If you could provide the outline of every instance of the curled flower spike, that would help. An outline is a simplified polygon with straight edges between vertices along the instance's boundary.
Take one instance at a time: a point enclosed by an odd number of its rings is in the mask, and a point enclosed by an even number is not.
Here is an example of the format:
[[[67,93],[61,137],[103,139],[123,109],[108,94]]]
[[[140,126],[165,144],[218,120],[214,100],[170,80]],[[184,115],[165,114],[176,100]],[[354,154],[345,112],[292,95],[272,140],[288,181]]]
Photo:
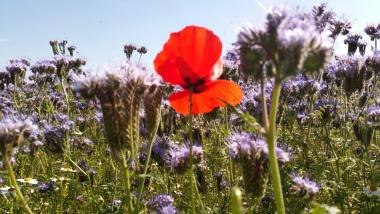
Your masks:
[[[222,44],[217,36],[211,31],[202,27],[192,26],[188,26],[178,32],[172,33],[169,39],[165,44],[162,51],[157,55],[154,61],[155,70],[160,74],[164,81],[171,84],[181,86],[183,90],[173,94],[169,98],[170,104],[178,113],[186,115],[190,113],[190,95],[192,92],[192,114],[199,114],[211,112],[215,107],[223,107],[228,104],[234,106],[239,103],[243,95],[241,90],[237,84],[227,80],[217,80],[223,72],[223,66],[220,58],[222,49]]]

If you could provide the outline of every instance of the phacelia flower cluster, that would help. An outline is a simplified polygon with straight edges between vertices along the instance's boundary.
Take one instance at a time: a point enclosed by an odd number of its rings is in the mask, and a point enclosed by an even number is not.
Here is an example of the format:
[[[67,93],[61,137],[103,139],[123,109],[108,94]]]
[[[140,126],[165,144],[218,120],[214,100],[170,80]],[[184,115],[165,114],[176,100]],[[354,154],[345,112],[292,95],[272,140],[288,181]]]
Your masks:
[[[187,145],[178,145],[177,143],[177,145],[171,148],[170,149],[167,155],[166,163],[170,166],[170,168],[174,170],[179,173],[183,173],[187,171],[189,169],[190,165],[190,147]],[[194,145],[192,149],[193,164],[201,164],[203,159],[203,151],[202,147]]]
[[[296,175],[292,177],[292,181],[293,183],[291,187],[290,186],[290,191],[294,194],[296,194],[302,197],[306,195],[307,195],[310,197],[312,197],[320,191],[320,187],[318,186],[316,182],[310,180],[306,177],[298,176]]]
[[[283,79],[300,72],[307,73],[311,73],[319,70],[324,67],[330,56],[330,52],[329,45],[322,42],[322,38],[313,19],[309,16],[303,13],[291,14],[285,7],[273,7],[267,15],[267,22],[265,26],[260,28],[254,28],[246,27],[239,33],[236,45],[240,56],[241,70],[246,76],[252,76],[256,79],[265,75],[269,77],[276,75]]]
[[[7,154],[9,157],[13,152],[15,147],[16,148],[23,140],[23,139],[28,137],[33,131],[37,129],[37,126],[33,124],[33,123],[30,119],[22,120],[17,118],[11,117],[4,117],[0,122],[0,150],[1,154]]]
[[[335,77],[341,81],[343,85],[346,94],[349,96],[358,91],[362,91],[365,85],[365,81],[371,78],[372,74],[366,67],[362,58],[351,56],[346,57],[340,57],[330,65],[330,72],[335,73]]]
[[[254,195],[259,196],[265,188],[265,186],[268,180],[268,173],[269,155],[268,146],[266,142],[260,138],[252,136],[250,133],[244,132],[239,133],[235,133],[228,137],[227,142],[229,149],[229,154],[232,159],[242,167],[242,171],[245,184],[246,190]],[[275,150],[279,163],[284,164],[290,160],[289,153],[278,147]]]
[[[156,213],[159,214],[175,214],[177,213],[177,209],[175,208],[173,204],[174,200],[171,196],[164,194],[159,194],[161,195],[156,195],[149,199],[146,203],[146,205],[150,212]]]
[[[107,139],[110,147],[115,157],[119,156],[119,152],[124,149],[129,149],[133,158],[137,157],[139,147],[139,131],[140,133],[139,116],[142,102],[151,87],[156,87],[158,80],[154,74],[150,74],[145,67],[140,64],[136,64],[129,62],[118,64],[114,64],[106,67],[104,71],[88,75],[77,76],[73,84],[73,89],[83,97],[88,99],[92,99],[96,98],[100,103],[103,115],[103,121],[105,126]]]

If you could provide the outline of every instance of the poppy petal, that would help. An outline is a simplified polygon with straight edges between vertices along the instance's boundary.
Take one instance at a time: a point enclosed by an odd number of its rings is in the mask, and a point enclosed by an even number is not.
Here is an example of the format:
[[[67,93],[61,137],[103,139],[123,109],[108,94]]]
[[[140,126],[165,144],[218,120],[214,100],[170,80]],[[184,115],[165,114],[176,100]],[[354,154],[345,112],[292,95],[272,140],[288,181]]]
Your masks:
[[[211,73],[213,75],[209,76],[210,79],[208,80],[207,78],[205,82],[213,81],[216,80],[222,75],[223,71],[223,63],[221,59],[219,59],[213,67]]]
[[[219,106],[226,106],[226,104],[233,106],[234,106],[238,105],[241,101],[243,97],[243,93],[240,87],[235,83],[231,81],[227,80],[216,80],[209,85],[208,93],[209,93],[215,97],[215,99],[220,101],[222,105]]]
[[[243,94],[240,88],[236,83],[226,80],[217,80],[205,86],[205,87],[202,91],[198,93],[194,93],[192,97],[192,114],[199,114],[211,112],[214,108],[219,107],[223,107],[229,105],[235,106],[240,103],[243,96]],[[179,113],[184,115],[188,115],[190,111],[190,90],[184,90],[171,95],[169,99],[171,106]]]
[[[154,61],[154,65],[155,69],[159,75],[163,78],[163,82],[164,81],[171,84],[178,85],[185,87],[186,85],[178,67],[175,63],[177,61],[171,61],[169,57],[167,52],[161,51],[156,57]]]
[[[220,58],[222,49],[222,44],[219,38],[211,31],[203,27],[189,26],[176,33],[172,33],[169,39],[165,44],[163,49],[156,57],[154,64],[156,70],[163,78],[166,82],[183,86],[186,83],[194,84],[201,79],[217,79],[215,72],[214,66]]]

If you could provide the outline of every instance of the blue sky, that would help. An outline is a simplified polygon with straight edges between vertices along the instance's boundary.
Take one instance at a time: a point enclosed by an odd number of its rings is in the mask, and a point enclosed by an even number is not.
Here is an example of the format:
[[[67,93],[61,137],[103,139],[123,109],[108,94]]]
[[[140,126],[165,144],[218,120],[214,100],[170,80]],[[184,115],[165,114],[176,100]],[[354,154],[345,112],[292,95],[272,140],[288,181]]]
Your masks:
[[[11,57],[28,57],[34,61],[42,58],[51,56],[51,51],[48,42],[52,39],[60,40],[65,39],[71,44],[76,45],[80,55],[87,59],[90,67],[104,64],[110,60],[125,59],[122,50],[123,44],[132,43],[138,46],[143,45],[148,48],[148,54],[141,59],[150,66],[155,56],[171,33],[191,24],[204,26],[213,30],[221,39],[224,45],[224,50],[228,49],[235,40],[237,29],[246,23],[259,24],[265,20],[265,8],[272,5],[285,4],[291,7],[297,7],[309,11],[313,5],[323,1],[297,1],[261,0],[261,4],[255,0],[194,0],[190,1],[174,0],[138,0],[134,1],[122,0],[35,0],[31,1],[25,0],[2,0],[0,10],[0,68],[4,66]],[[328,1],[328,6],[332,8],[339,14],[353,21],[354,29],[360,31],[366,24],[380,22],[379,9],[380,3],[375,0],[350,1],[338,0]]]

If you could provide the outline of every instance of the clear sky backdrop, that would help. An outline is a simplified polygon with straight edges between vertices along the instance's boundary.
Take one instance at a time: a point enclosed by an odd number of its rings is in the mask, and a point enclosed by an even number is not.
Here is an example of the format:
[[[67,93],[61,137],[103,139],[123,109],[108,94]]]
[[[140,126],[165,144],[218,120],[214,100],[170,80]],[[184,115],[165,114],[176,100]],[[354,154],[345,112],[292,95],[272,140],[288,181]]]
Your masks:
[[[88,67],[98,66],[116,59],[124,60],[123,45],[127,43],[132,43],[138,46],[143,45],[148,48],[148,53],[141,60],[151,66],[155,56],[171,33],[179,30],[188,25],[199,25],[212,29],[221,39],[224,45],[223,50],[227,50],[236,39],[237,29],[247,23],[258,24],[265,22],[265,8],[274,5],[284,4],[293,8],[298,7],[303,10],[311,10],[312,6],[323,1],[299,0],[263,0],[259,1],[255,0],[127,0],[1,0],[0,7],[0,70],[11,57],[27,57],[35,61],[52,55],[48,41],[54,39],[59,40],[66,39],[71,44],[76,45],[80,55],[88,60]],[[327,5],[340,15],[345,17],[353,22],[354,30],[361,31],[366,24],[380,22],[380,0],[330,0]]]

